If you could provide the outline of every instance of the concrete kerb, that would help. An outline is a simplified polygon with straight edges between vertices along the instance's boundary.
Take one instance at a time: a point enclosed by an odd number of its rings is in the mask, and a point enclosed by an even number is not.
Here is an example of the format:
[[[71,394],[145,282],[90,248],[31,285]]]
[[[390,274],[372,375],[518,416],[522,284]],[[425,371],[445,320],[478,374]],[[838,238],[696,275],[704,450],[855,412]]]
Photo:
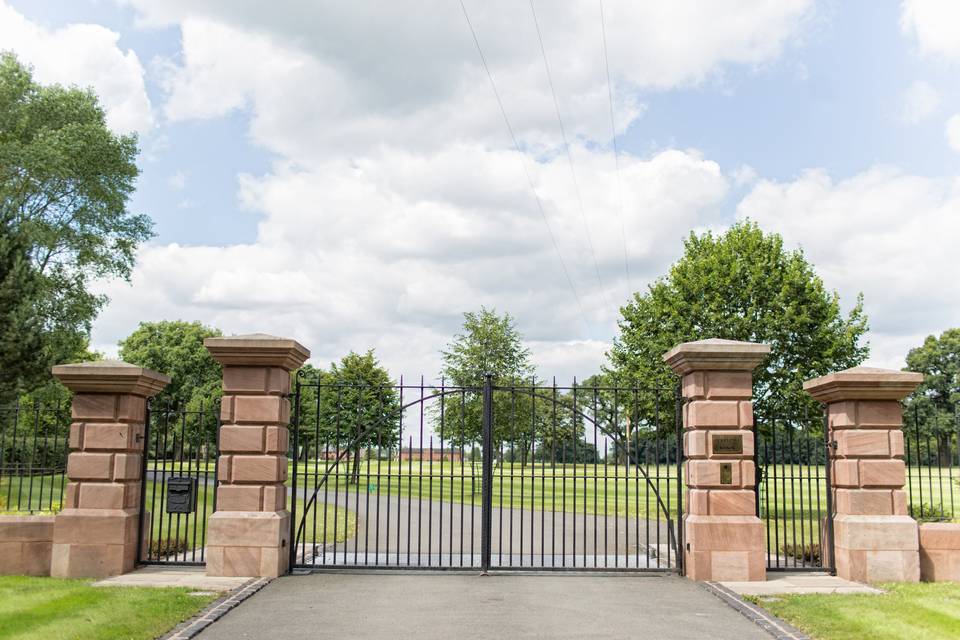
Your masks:
[[[699,582],[700,586],[748,619],[772,636],[778,640],[811,640],[806,634],[762,608],[747,601],[735,592],[716,582]]]
[[[179,625],[165,635],[161,636],[161,640],[189,640],[199,635],[202,631],[225,615],[230,611],[256,593],[272,581],[272,578],[251,578],[241,588],[228,593],[214,601],[203,610],[193,617]]]

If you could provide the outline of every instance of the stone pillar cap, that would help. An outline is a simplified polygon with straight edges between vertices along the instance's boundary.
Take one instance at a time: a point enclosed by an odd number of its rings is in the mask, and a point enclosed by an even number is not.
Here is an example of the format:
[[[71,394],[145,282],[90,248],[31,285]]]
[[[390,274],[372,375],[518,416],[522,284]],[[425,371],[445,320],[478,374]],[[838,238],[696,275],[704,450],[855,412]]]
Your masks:
[[[223,337],[209,337],[204,339],[204,345],[215,360],[223,365],[246,366],[270,366],[279,367],[292,371],[300,367],[310,356],[310,351],[295,340],[258,333],[246,335]]]
[[[58,365],[52,368],[53,375],[71,391],[79,393],[126,393],[144,397],[152,397],[164,389],[170,382],[172,378],[146,368],[115,360],[104,360],[82,363]]]
[[[923,375],[919,373],[868,367],[855,367],[805,381],[803,387],[813,398],[823,403],[845,400],[863,400],[867,399],[888,400],[901,400],[914,391],[923,380]]]
[[[734,370],[751,371],[770,353],[771,347],[765,344],[713,338],[678,344],[663,356],[664,361],[679,375],[702,370]]]

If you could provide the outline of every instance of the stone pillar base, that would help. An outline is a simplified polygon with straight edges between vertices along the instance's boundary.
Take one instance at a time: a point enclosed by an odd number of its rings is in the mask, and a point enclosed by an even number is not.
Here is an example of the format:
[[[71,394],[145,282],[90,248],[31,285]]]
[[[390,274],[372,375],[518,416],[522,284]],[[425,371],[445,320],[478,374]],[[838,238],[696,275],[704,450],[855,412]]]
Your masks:
[[[696,581],[764,581],[766,577],[766,559],[764,551],[765,531],[763,522],[757,516],[729,516],[687,515],[684,520],[685,559],[684,564],[686,576]]]
[[[274,512],[218,511],[211,515],[208,522],[208,537],[206,574],[210,576],[251,577],[277,577],[288,572],[290,545],[289,537],[290,525],[290,513],[285,510]]]
[[[860,582],[918,582],[920,578],[918,525],[911,517],[902,515],[887,515],[875,516],[838,514],[834,520],[835,550],[837,575],[845,579]]]
[[[54,524],[50,574],[55,577],[103,577],[122,574],[133,570],[136,565],[136,557],[139,513],[137,509],[91,509],[69,508],[57,514]]]

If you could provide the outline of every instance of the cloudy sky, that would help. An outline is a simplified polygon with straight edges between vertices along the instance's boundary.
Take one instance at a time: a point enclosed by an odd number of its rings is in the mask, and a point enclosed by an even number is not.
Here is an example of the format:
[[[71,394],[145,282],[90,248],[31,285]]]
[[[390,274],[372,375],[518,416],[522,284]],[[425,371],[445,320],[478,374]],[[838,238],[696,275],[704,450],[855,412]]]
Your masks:
[[[133,281],[104,284],[112,301],[94,325],[94,348],[111,353],[140,320],[197,319],[230,333],[265,332],[296,338],[312,349],[317,364],[372,346],[395,374],[436,374],[439,350],[457,329],[463,312],[484,305],[514,314],[543,374],[564,378],[596,372],[615,332],[619,306],[677,259],[689,229],[719,229],[748,216],[805,252],[847,304],[863,291],[871,324],[872,364],[900,367],[906,351],[929,334],[960,324],[960,66],[960,3],[950,0],[867,1],[757,0],[644,2],[608,0],[583,2],[535,2],[536,20],[527,2],[464,2],[520,150],[513,144],[459,1],[328,2],[232,0],[0,0],[0,45],[34,66],[38,80],[92,85],[102,98],[111,127],[140,134],[142,175],[131,207],[155,219],[157,236],[140,251]]]

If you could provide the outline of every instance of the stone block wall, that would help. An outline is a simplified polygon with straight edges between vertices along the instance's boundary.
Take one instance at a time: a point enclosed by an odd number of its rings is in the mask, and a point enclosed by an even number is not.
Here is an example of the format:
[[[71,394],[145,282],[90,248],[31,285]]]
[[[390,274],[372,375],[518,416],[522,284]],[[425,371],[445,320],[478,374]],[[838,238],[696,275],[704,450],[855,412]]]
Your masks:
[[[62,510],[54,519],[50,573],[60,577],[98,577],[122,574],[135,568],[139,525],[141,481],[147,399],[162,390],[170,381],[168,376],[115,360],[55,366],[52,373],[73,392],[66,487]]]
[[[307,359],[309,352],[295,341],[261,334],[207,339],[205,345],[212,355],[223,367],[223,392],[219,446],[217,510],[210,518],[208,527],[207,574],[215,576],[252,576],[275,577],[288,571],[290,550],[290,514],[287,508],[286,482],[288,471],[288,459],[290,407],[289,400],[291,373]]]
[[[807,381],[803,387],[826,407],[830,440],[833,444],[831,479],[835,510],[833,551],[837,573],[840,577],[860,582],[917,581],[920,576],[919,545],[917,523],[909,515],[906,493],[903,489],[905,481],[904,440],[902,430],[902,408],[900,401],[915,389],[922,379],[920,374],[861,367],[857,367]]]
[[[50,575],[55,516],[30,516],[0,516],[0,575],[17,575],[46,576]]]
[[[682,378],[682,392],[686,402],[683,413],[685,472],[687,486],[683,524],[684,566],[686,575],[694,580],[731,581],[764,580],[766,568],[764,525],[755,514],[755,481],[752,397],[752,371],[769,352],[769,346],[724,340],[704,340],[679,345],[663,357]]]
[[[960,523],[928,523],[919,525],[919,552],[920,574],[921,580],[929,582],[938,582],[945,581],[960,582]]]

